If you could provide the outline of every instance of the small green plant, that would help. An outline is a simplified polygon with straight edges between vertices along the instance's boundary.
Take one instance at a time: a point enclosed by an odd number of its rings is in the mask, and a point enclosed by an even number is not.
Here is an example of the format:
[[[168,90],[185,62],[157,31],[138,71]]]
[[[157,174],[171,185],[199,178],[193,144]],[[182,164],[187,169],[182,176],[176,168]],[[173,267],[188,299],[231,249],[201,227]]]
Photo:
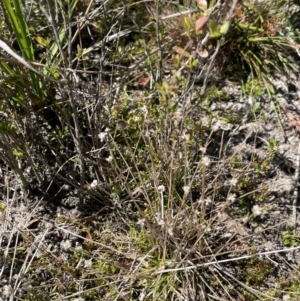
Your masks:
[[[266,278],[271,274],[272,274],[272,269],[267,261],[261,260],[257,258],[253,258],[246,263],[246,273],[247,271],[246,279],[246,283],[249,285],[254,285],[252,284],[258,285],[263,284]]]
[[[230,66],[230,72],[225,72],[226,77],[233,73],[237,75],[235,79],[243,81],[250,76],[250,82],[244,85],[244,93],[262,96],[263,86],[271,97],[274,93],[274,89],[272,82],[271,75],[273,71],[288,72],[288,70],[295,70],[295,66],[289,56],[289,51],[295,47],[288,37],[293,34],[294,28],[286,25],[289,21],[289,15],[283,11],[289,6],[289,1],[279,1],[275,3],[258,1],[242,1],[244,2],[232,1],[231,5],[226,5],[216,8],[216,1],[211,1],[208,7],[206,1],[197,1],[198,7],[201,11],[190,15],[182,15],[181,22],[184,30],[182,35],[188,37],[188,40],[182,39],[177,44],[175,49],[181,49],[180,57],[193,57],[199,56],[205,60],[209,53],[214,49],[214,65],[219,71],[221,66]],[[192,54],[193,43],[196,44],[201,39],[200,51],[196,54]],[[210,63],[209,70],[212,70],[212,63]]]
[[[292,247],[297,247],[300,243],[300,235],[298,235],[294,234],[292,230],[289,227],[287,230],[282,233],[282,242],[285,246]]]
[[[207,91],[203,98],[204,98],[204,102],[205,100],[210,101],[226,101],[230,100],[230,96],[223,90],[219,88],[218,88],[216,84],[213,84]]]
[[[256,78],[257,79],[253,79],[248,82],[247,82],[242,85],[242,90],[245,95],[248,96],[255,98],[258,98],[262,96],[264,92],[264,88],[261,82]]]

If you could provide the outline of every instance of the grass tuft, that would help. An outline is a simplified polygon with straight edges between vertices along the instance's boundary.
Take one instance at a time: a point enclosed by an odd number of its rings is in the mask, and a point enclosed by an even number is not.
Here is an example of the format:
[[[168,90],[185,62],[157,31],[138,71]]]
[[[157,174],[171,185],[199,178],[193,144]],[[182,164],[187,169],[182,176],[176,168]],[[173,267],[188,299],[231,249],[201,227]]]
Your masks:
[[[2,31],[0,39],[10,48],[1,47],[0,70],[0,155],[2,184],[0,210],[2,223],[0,241],[4,254],[0,276],[3,280],[2,296],[10,300],[262,300],[294,299],[299,292],[299,269],[282,259],[284,269],[275,264],[280,255],[266,252],[267,242],[275,240],[281,225],[268,224],[266,220],[273,214],[269,187],[279,143],[274,136],[266,138],[259,132],[268,119],[270,103],[276,101],[277,91],[273,80],[277,75],[293,76],[299,53],[298,5],[292,1],[164,1],[59,1],[5,1],[0,6],[5,23],[0,23]],[[287,227],[281,236],[280,246],[298,247],[299,235]]]

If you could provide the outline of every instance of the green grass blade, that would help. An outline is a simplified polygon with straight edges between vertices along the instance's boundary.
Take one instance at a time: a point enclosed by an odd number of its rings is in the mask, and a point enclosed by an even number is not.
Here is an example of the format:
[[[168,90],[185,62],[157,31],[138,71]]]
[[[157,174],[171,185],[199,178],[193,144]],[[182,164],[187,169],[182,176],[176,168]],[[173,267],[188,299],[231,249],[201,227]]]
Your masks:
[[[12,2],[8,0],[4,0],[5,7],[6,9],[17,40],[22,52],[24,58],[28,60],[34,61],[34,53],[32,45],[30,40],[28,37],[28,29],[26,25],[24,16],[23,11],[20,5],[19,1],[13,0],[13,4]]]
[[[31,41],[29,37],[29,32],[25,20],[22,7],[21,6],[20,1],[16,0],[11,1],[9,0],[3,0],[5,7],[15,35],[23,56],[25,60],[35,61],[34,50]],[[41,83],[37,75],[31,71],[29,73],[31,78],[31,82],[37,94],[41,95],[42,91],[41,90]]]

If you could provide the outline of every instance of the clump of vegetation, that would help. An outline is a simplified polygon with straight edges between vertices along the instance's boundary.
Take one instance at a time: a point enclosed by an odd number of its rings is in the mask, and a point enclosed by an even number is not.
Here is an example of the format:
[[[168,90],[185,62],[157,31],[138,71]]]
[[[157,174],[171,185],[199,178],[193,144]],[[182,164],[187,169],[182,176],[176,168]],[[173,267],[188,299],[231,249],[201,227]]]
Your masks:
[[[293,232],[289,227],[287,230],[282,233],[282,241],[283,245],[290,247],[297,247],[299,245],[300,241],[300,236],[293,233]]]
[[[259,247],[246,232],[263,213],[259,205],[268,194],[262,178],[268,173],[275,150],[275,140],[271,141],[265,158],[254,156],[245,160],[229,149],[231,138],[222,127],[240,124],[243,118],[241,112],[214,110],[233,100],[230,94],[219,86],[227,80],[235,82],[244,95],[257,98],[263,95],[274,96],[272,73],[294,70],[291,52],[298,47],[297,33],[287,12],[291,1],[261,1],[177,1],[165,5],[161,2],[111,1],[106,2],[78,0],[55,2],[2,1],[1,12],[6,22],[2,25],[4,41],[0,38],[1,57],[0,92],[0,157],[6,179],[7,201],[18,197],[29,206],[35,200],[44,200],[53,207],[64,204],[64,212],[51,221],[38,216],[32,219],[14,219],[22,222],[2,245],[5,250],[5,263],[2,274],[9,279],[5,286],[5,296],[21,300],[58,300],[66,298],[88,300],[223,300],[253,296],[264,298],[268,293],[258,291],[263,279],[272,273],[271,261],[254,258],[239,266],[246,270],[242,280],[222,268],[220,264],[257,251]],[[9,226],[10,202],[1,208],[3,219]],[[32,227],[42,222],[46,231],[36,237]],[[284,245],[294,246],[295,238],[286,233],[283,237]],[[255,106],[252,113],[256,116],[261,107]],[[50,240],[60,246],[50,246]],[[235,285],[243,280],[244,286]]]

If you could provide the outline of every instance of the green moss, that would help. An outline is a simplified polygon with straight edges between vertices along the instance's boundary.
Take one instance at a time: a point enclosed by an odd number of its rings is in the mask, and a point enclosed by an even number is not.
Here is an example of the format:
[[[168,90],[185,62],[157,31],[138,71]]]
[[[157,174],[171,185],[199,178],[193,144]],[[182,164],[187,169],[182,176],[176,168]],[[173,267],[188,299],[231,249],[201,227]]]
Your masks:
[[[267,283],[267,277],[273,273],[273,269],[268,261],[264,260],[255,257],[250,259],[242,261],[238,264],[242,266],[243,273],[238,278],[238,280],[250,287],[254,289],[256,287],[260,287],[259,291],[265,295],[271,296],[271,294],[267,293],[263,290],[263,286]],[[257,301],[257,295],[252,294],[250,290],[245,287],[241,287],[237,290],[245,300],[253,301]],[[262,299],[266,301],[270,301],[274,299]],[[272,295],[276,294],[273,290]],[[235,292],[236,294],[236,289]]]
[[[244,116],[245,115],[241,112],[233,111],[226,112],[221,111],[220,114],[224,114],[220,119],[221,122],[227,124],[231,124],[235,125],[236,124],[240,124]]]
[[[284,297],[289,299],[286,300],[293,301],[299,301],[300,288],[300,284],[299,279],[293,278],[291,279],[278,279],[278,283],[279,285],[278,289],[273,289],[273,290],[270,295],[281,299],[282,301]]]
[[[286,246],[291,247],[295,247],[299,246],[300,242],[300,235],[297,235],[293,234],[293,232],[291,228],[287,228],[287,230],[283,232],[282,237],[282,243]]]
[[[267,277],[267,276],[271,274],[273,270],[268,261],[257,259],[259,258],[252,258],[247,262],[246,267],[247,274],[245,278],[247,286],[248,285],[259,285],[264,284]]]
[[[264,92],[264,89],[261,81],[260,81],[256,78],[247,82],[242,85],[242,91],[246,96],[250,96],[256,98],[262,96]]]
[[[153,246],[150,241],[149,236],[151,234],[144,232],[146,231],[136,229],[135,227],[130,227],[129,236],[134,239],[134,240],[137,245],[139,250],[143,253],[147,253]]]
[[[204,102],[208,100],[211,100],[226,101],[230,100],[230,98],[228,94],[223,90],[219,88],[218,88],[216,84],[213,84],[208,90],[206,93],[204,98]]]
[[[95,269],[99,274],[104,275],[114,275],[117,269],[113,260],[109,259],[106,257],[104,256],[100,256],[102,257],[98,257],[96,261],[93,264],[93,269]]]

